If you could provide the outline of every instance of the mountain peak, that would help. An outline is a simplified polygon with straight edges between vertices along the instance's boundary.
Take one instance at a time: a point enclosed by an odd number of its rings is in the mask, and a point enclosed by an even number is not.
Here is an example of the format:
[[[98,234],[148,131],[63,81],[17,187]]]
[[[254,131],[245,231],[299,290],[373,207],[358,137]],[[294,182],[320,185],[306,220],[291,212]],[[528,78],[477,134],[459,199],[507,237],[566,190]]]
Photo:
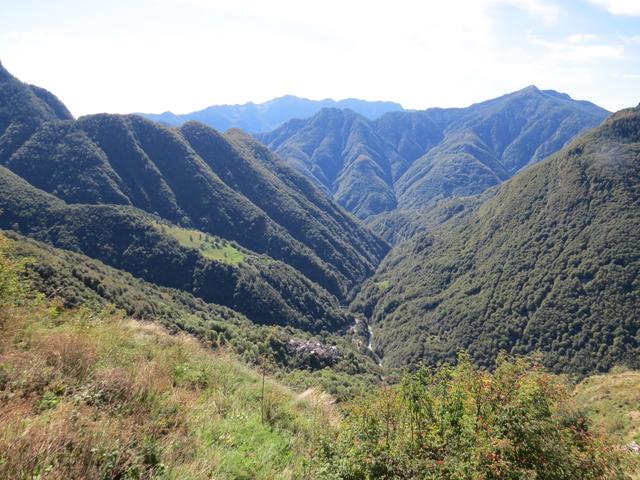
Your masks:
[[[541,90],[535,85],[532,84],[528,86],[519,91],[521,92],[526,93],[541,93]]]
[[[598,125],[609,113],[592,104],[572,100],[562,93],[541,91],[535,84],[520,90],[464,108],[393,112],[371,122],[354,111],[346,109],[326,108],[310,119],[292,121],[269,133],[258,135],[261,140],[332,195],[342,205],[362,219],[398,208],[415,208],[444,197],[476,194],[508,178],[526,165],[536,162],[560,149],[579,132]],[[539,132],[534,140],[531,131]]]

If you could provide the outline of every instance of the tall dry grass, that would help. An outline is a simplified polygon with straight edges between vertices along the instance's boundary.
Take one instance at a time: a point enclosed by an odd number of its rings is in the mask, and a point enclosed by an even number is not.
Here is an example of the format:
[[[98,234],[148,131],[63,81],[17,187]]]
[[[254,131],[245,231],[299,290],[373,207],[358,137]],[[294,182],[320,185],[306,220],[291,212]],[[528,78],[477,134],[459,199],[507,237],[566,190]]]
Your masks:
[[[130,320],[119,314],[69,310],[34,297],[31,302],[0,306],[0,479],[103,479],[308,478],[314,478],[314,445],[335,421],[331,404],[319,394],[298,396],[269,377],[265,383],[265,395],[261,395],[261,377],[226,352],[212,352],[189,336],[171,335],[159,327]]]

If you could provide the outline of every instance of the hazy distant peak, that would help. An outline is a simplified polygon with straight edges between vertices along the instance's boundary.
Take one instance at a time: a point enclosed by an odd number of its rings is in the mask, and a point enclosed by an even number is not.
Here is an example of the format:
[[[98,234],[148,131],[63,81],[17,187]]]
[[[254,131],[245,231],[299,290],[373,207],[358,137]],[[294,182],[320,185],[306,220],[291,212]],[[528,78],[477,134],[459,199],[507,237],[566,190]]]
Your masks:
[[[519,92],[528,93],[541,93],[541,90],[535,85],[532,84],[520,90]]]
[[[356,112],[350,108],[323,107],[315,116],[318,117],[327,117],[350,118],[361,117],[365,118],[364,116]]]
[[[324,108],[348,109],[371,120],[376,119],[386,113],[394,111],[402,111],[403,107],[399,103],[383,101],[369,101],[353,98],[338,100],[328,98],[321,100],[313,100],[292,95],[285,95],[260,103],[249,102],[244,104],[230,105],[213,105],[198,111],[184,114],[175,114],[169,111],[159,114],[149,114],[141,113],[140,116],[166,124],[178,126],[189,120],[195,120],[222,131],[232,128],[239,128],[251,133],[270,131],[290,120],[300,118],[309,118],[313,116]]]

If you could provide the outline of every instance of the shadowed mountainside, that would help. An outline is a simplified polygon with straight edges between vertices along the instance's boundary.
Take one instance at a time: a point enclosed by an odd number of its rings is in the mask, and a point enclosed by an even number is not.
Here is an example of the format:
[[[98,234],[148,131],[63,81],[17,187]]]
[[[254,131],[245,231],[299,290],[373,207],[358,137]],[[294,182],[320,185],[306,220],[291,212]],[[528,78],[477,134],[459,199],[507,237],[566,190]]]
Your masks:
[[[200,124],[188,123],[179,130],[167,128],[134,115],[90,115],[77,120],[61,119],[39,97],[45,97],[58,111],[62,108],[47,95],[36,95],[31,87],[20,82],[3,69],[0,103],[6,113],[3,121],[7,126],[0,137],[1,163],[31,184],[71,204],[104,204],[132,206],[173,223],[238,242],[244,247],[288,264],[339,298],[372,273],[389,247],[348,214],[333,204],[308,181],[248,137],[234,133],[224,135]],[[23,123],[23,118],[29,118],[31,123]]]

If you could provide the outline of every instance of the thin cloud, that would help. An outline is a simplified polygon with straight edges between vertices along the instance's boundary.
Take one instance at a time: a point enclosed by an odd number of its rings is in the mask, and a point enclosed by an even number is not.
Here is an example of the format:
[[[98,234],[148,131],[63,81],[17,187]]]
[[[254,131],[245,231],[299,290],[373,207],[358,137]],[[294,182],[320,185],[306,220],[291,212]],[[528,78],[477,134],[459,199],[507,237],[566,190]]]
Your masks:
[[[77,114],[105,111],[119,112],[171,110],[178,113],[197,110],[211,104],[259,102],[288,93],[314,99],[357,97],[372,100],[395,100],[409,108],[467,105],[533,84],[590,99],[610,109],[626,106],[636,92],[631,80],[621,79],[614,89],[609,73],[637,73],[639,46],[634,30],[611,34],[611,23],[605,29],[581,15],[593,15],[593,9],[577,9],[566,3],[543,0],[451,0],[441,3],[406,0],[393,4],[387,0],[304,2],[289,0],[245,0],[238,2],[215,0],[139,0],[136,9],[154,13],[142,29],[135,21],[117,23],[119,18],[135,18],[131,5],[116,8],[107,2],[97,23],[91,10],[75,8],[80,0],[50,6],[64,21],[51,22],[44,9],[28,8],[16,2],[16,20],[0,36],[2,61],[16,76],[54,91]],[[630,20],[600,15],[609,22],[626,22]],[[576,24],[589,25],[589,31],[574,31]],[[97,28],[89,29],[84,25],[94,23]]]
[[[610,59],[620,60],[625,58],[624,45],[618,45],[587,43],[583,37],[573,35],[568,37],[563,41],[549,41],[541,38],[530,32],[528,36],[530,44],[546,49],[545,54],[550,56],[558,61],[566,61],[580,63],[591,62],[595,60]]]
[[[599,35],[589,34],[573,34],[566,38],[568,42],[573,44],[588,43],[596,41],[599,39]]]
[[[640,16],[640,0],[589,0],[590,3],[603,7],[609,12],[615,15],[636,16]]]
[[[560,19],[561,9],[558,5],[542,0],[496,0],[500,3],[509,4],[524,10],[550,24],[555,23]]]

